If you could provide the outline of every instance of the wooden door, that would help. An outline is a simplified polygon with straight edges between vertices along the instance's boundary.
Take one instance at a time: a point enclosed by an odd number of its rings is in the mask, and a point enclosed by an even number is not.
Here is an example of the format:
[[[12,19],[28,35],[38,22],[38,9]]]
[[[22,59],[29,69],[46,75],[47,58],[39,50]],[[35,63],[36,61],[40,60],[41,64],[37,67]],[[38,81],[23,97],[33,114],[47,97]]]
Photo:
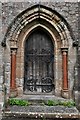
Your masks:
[[[31,33],[26,41],[25,46],[25,51],[24,55],[25,53],[24,64],[24,89],[25,93],[29,93],[28,92],[33,94],[36,93],[48,93],[52,92],[52,91],[54,87],[54,72],[53,68],[54,60],[54,49],[52,41],[48,34],[42,30],[37,29],[37,30]]]

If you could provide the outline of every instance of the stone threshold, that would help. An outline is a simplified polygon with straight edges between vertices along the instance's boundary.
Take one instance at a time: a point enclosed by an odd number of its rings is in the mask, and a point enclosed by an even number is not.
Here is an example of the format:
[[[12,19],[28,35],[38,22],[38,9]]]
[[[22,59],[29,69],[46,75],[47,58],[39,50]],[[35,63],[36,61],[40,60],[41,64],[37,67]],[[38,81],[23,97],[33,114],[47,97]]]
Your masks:
[[[14,98],[17,99],[27,100],[33,103],[33,102],[36,103],[34,102],[39,103],[43,101],[53,100],[66,101],[70,101],[70,99],[67,99],[53,95],[24,95],[20,96]]]
[[[28,119],[26,118],[32,119],[34,118],[37,119],[35,118],[39,119],[44,118],[48,119],[55,118],[78,118],[76,119],[80,118],[80,114],[76,107],[68,108],[69,107],[59,106],[26,106],[28,107],[20,106],[9,106],[6,110],[5,108],[5,112],[4,110],[3,116],[7,117],[5,118],[10,117],[14,117],[15,119],[18,118],[25,118]]]

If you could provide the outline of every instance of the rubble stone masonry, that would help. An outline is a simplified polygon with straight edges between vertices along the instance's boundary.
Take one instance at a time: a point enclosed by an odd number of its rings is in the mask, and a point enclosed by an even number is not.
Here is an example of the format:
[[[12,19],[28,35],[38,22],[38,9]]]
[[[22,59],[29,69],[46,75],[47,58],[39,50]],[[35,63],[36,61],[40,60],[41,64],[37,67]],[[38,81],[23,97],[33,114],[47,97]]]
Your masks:
[[[75,99],[78,103],[79,94],[80,90],[80,87],[78,87],[78,84],[80,84],[79,79],[80,79],[80,75],[77,75],[80,73],[76,72],[80,70],[79,69],[77,66],[78,65],[77,62],[80,64],[80,61],[78,61],[77,61],[80,53],[79,46],[80,48],[80,42],[77,44],[80,39],[80,33],[79,35],[80,29],[80,9],[80,3],[78,2],[69,2],[59,1],[57,2],[53,0],[40,0],[42,1],[36,0],[26,0],[16,1],[2,0],[0,3],[0,105],[1,110],[4,109],[3,105],[6,98],[9,97],[10,91],[10,81],[11,67],[11,63],[10,58],[11,60],[10,45],[10,41],[5,41],[7,30],[10,26],[13,21],[16,17],[18,15],[23,11],[26,10],[31,7],[37,4],[39,4],[47,7],[53,10],[54,10],[62,16],[68,24],[65,26],[67,26],[69,31],[68,36],[68,42],[69,46],[68,53],[68,79],[69,85],[68,83],[70,93],[70,97],[73,97],[73,95]],[[56,84],[57,88],[59,87],[61,91],[61,73],[60,71],[58,76],[60,80],[59,79],[59,83]],[[18,74],[18,70],[17,73],[17,79],[16,77],[17,82],[16,83],[18,87],[19,85],[23,83],[21,83],[20,79],[22,79]],[[15,69],[20,69],[18,62],[17,63],[17,68]],[[20,55],[18,58],[17,56],[17,61],[19,60],[20,60]],[[14,23],[14,28],[15,26],[15,21]],[[6,48],[5,46],[6,43]],[[20,47],[19,44],[18,46]],[[78,90],[79,88],[79,92]],[[75,97],[76,95],[76,99]],[[79,101],[80,103],[80,100]]]

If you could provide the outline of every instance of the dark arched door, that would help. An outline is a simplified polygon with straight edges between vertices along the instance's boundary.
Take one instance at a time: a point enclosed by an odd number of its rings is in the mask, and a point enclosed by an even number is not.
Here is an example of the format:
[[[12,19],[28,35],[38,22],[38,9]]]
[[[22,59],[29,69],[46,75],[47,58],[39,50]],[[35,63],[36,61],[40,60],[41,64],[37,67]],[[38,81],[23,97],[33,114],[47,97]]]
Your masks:
[[[24,92],[27,93],[33,93],[31,94],[40,93],[49,93],[53,91],[54,87],[54,76],[53,65],[54,57],[53,52],[54,54],[54,49],[53,44],[50,37],[47,33],[42,30],[36,29],[38,30],[36,30],[30,34],[28,38],[25,43],[25,51],[24,56],[25,54],[24,63]]]

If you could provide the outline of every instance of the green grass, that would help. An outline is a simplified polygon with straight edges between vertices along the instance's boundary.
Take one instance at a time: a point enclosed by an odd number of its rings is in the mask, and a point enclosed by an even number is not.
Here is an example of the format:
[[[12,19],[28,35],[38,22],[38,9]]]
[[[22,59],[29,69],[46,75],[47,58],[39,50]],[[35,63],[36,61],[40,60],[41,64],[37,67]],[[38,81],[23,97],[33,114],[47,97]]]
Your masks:
[[[67,101],[55,100],[47,100],[49,101],[44,101],[43,100],[42,105],[52,106],[56,106],[60,105],[60,106],[73,107],[75,106],[75,102],[72,100]],[[32,104],[28,101],[27,100],[23,100],[11,98],[11,99],[8,100],[8,104],[14,106],[12,105],[23,106],[28,106]],[[35,100],[35,102],[36,102],[36,101]]]
[[[8,102],[9,105],[13,105],[22,106],[29,106],[30,104],[31,103],[25,100],[13,99],[9,99]]]
[[[60,105],[60,106],[73,107],[75,106],[75,102],[73,100],[67,101],[54,100],[49,100],[43,103],[48,106],[56,106]]]

